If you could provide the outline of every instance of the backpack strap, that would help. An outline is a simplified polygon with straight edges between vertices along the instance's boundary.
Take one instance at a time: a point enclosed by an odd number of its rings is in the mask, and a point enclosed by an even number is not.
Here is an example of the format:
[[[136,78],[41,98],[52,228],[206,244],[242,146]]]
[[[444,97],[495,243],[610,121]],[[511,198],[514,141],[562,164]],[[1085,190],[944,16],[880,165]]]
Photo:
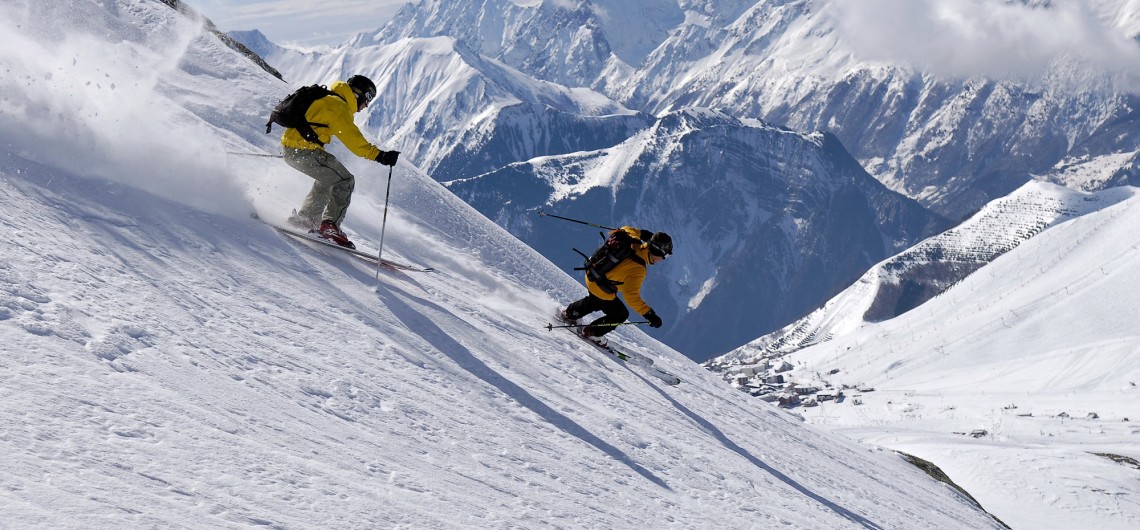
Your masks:
[[[605,292],[612,294],[616,294],[619,288],[624,282],[615,281],[608,278],[605,273],[597,270],[590,264],[590,257],[575,248],[574,251],[586,258],[586,261],[583,267],[577,267],[573,270],[581,270],[586,271],[587,278],[595,283],[601,289]],[[622,262],[629,260],[635,262],[643,267],[647,267],[645,260],[641,259],[635,252],[631,252],[630,255],[612,266],[617,267]]]
[[[314,129],[318,127],[323,128],[328,128],[328,124],[306,121],[306,125],[302,129],[301,127],[297,128],[298,131],[305,140],[323,147],[325,143],[321,141],[318,134]],[[334,96],[347,103],[347,100],[342,96],[330,90],[327,95],[313,101],[314,104],[325,97]]]
[[[315,102],[329,96],[335,96],[347,104],[347,99],[341,95],[320,85],[311,85],[299,89],[285,99],[274,108],[266,124],[266,134],[270,133],[274,123],[297,130],[298,134],[305,140],[323,147],[325,143],[321,141],[313,127],[328,128],[328,124],[307,121],[303,116]],[[296,99],[304,91],[312,92],[320,89],[323,94],[310,101],[303,111],[292,106]],[[286,119],[286,117],[295,114],[294,109],[301,114],[293,118]]]

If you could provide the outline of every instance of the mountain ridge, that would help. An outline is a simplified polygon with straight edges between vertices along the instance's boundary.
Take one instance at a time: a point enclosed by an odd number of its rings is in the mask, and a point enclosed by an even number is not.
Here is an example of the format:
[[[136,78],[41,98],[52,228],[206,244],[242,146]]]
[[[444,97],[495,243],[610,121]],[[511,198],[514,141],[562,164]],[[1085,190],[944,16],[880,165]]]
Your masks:
[[[847,8],[830,1],[769,1],[685,3],[686,17],[638,64],[616,59],[605,32],[592,31],[572,37],[551,31],[554,38],[544,42],[527,39],[527,58],[539,47],[548,56],[580,68],[575,75],[512,55],[516,33],[506,32],[501,43],[491,27],[467,22],[500,15],[503,27],[544,27],[561,24],[564,11],[595,21],[591,2],[575,2],[571,11],[506,2],[462,2],[448,5],[445,17],[438,0],[425,0],[410,6],[372,37],[377,42],[394,42],[397,38],[446,34],[535,77],[571,86],[589,86],[632,108],[655,115],[689,106],[714,108],[741,117],[759,118],[803,131],[823,130],[835,134],[878,180],[952,219],[961,219],[993,199],[1005,195],[1037,175],[1061,172],[1080,157],[1140,151],[1140,140],[1131,135],[1105,135],[1093,131],[1111,128],[1123,116],[1133,116],[1134,99],[1112,73],[1103,74],[1097,61],[1061,56],[1040,66],[1039,77],[1028,81],[933,73],[937,68],[894,63],[865,52],[842,18]],[[1088,7],[1081,15],[1113,32],[1135,32],[1135,17],[1108,1]],[[1089,182],[1090,186],[1140,182],[1134,163],[1119,165],[1113,183]],[[1055,11],[1068,24],[1071,13],[1045,4],[1026,4],[1022,9],[1039,18]],[[1140,56],[1140,45],[1132,42],[1134,48],[1115,52]],[[647,25],[664,24],[670,17],[660,17]],[[1012,5],[1001,16],[1017,12]]]

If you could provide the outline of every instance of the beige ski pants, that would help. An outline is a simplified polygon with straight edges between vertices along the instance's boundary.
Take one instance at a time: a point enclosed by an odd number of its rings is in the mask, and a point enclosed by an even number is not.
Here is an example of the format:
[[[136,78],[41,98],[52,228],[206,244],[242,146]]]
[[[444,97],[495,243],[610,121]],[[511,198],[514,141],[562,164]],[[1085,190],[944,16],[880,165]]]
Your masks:
[[[299,149],[284,147],[284,160],[288,165],[312,178],[314,182],[298,213],[303,218],[317,220],[331,220],[339,227],[345,217],[355,185],[355,178],[332,154],[320,149]]]

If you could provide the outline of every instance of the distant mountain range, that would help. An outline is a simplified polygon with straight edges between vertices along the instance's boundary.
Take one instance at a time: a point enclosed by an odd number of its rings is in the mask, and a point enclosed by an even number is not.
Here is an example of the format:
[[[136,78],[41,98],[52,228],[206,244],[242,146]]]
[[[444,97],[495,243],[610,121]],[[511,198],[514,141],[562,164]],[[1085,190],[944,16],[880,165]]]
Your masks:
[[[1036,174],[1064,180],[1065,169],[1094,160],[1110,165],[1097,180],[1075,183],[1091,190],[1140,181],[1136,158],[1140,145],[1136,96],[1120,91],[1112,75],[1062,57],[1049,66],[1042,79],[1023,82],[978,77],[958,79],[939,77],[916,68],[861,57],[850,36],[840,30],[842,13],[833,1],[707,0],[702,2],[593,0],[524,3],[507,0],[425,0],[405,7],[385,28],[360,42],[392,43],[404,38],[446,35],[534,77],[570,86],[589,86],[631,108],[654,114],[686,107],[708,107],[739,117],[757,118],[803,131],[830,131],[881,181],[952,219],[962,219],[991,200],[1011,192]],[[1088,7],[1123,35],[1140,35],[1140,18],[1127,0],[1096,2]],[[1035,10],[1055,9],[1049,2],[1028,3]]]

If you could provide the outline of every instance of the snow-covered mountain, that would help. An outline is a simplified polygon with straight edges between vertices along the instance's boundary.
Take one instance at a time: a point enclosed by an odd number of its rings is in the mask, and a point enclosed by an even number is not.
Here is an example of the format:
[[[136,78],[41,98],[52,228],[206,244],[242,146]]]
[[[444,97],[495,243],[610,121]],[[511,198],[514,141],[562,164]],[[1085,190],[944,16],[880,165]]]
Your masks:
[[[860,46],[858,29],[848,29],[853,10],[864,9],[851,3],[827,1],[789,2],[761,1],[723,27],[687,27],[662,46],[633,77],[603,91],[632,107],[653,111],[692,105],[707,106],[744,116],[753,116],[801,130],[824,130],[835,134],[872,174],[888,185],[956,220],[1020,186],[1034,174],[1044,174],[1065,157],[1089,149],[1097,155],[1137,150],[1136,138],[1129,136],[1110,137],[1101,133],[1135,108],[1134,98],[1115,85],[1112,76],[1061,58],[1043,67],[1037,78],[1025,81],[1013,74],[969,75],[871,54]],[[1051,6],[1023,7],[1025,17]],[[1140,45],[1132,53],[1140,56]]]
[[[440,0],[427,0],[414,4],[406,4],[381,31],[361,37],[368,43],[389,44],[403,39],[445,36],[453,38],[482,55],[508,64],[535,77],[570,87],[586,87],[592,84],[585,81],[596,78],[611,62],[619,59],[593,3],[578,0],[558,1],[479,0],[455,2]],[[650,19],[645,27],[628,27],[628,18],[622,21],[627,27],[615,34],[664,38],[667,29]],[[637,48],[652,48],[657,43],[649,42],[640,46],[630,43],[629,51],[635,53]],[[650,0],[646,5],[671,6],[672,0]],[[598,4],[621,4],[620,0],[604,0]]]
[[[206,30],[222,41],[225,45],[241,54],[278,79],[282,78],[281,73],[263,60],[264,54],[262,49],[252,49],[246,46],[242,41],[218,30],[212,21],[203,17],[196,11],[181,0],[158,0],[193,20],[201,22]],[[273,46],[262,34],[261,39],[265,45]],[[257,36],[261,33],[254,31]]]
[[[826,342],[856,331],[867,324],[892,319],[917,307],[943,292],[984,266],[1050,227],[1109,207],[1134,196],[1135,188],[1125,187],[1094,193],[1081,192],[1046,183],[1035,182],[1027,184],[1010,196],[994,201],[970,219],[947,231],[926,240],[876,265],[844,291],[810,314],[778,331],[766,335],[711,362],[720,372],[728,364],[752,364],[767,358],[777,358],[815,344]]]
[[[738,0],[613,2],[590,0],[548,2],[422,0],[403,9],[385,28],[364,40],[388,44],[403,38],[445,35],[535,77],[571,86],[590,86],[633,109],[653,114],[689,107],[707,107],[742,118],[758,118],[798,130],[832,132],[880,181],[954,219],[961,219],[993,199],[1008,194],[1035,175],[1057,173],[1091,158],[1115,163],[1108,178],[1086,183],[1088,190],[1140,181],[1133,156],[1123,159],[1111,155],[1140,151],[1136,120],[1135,67],[1140,48],[1132,38],[1140,32],[1135,0],[1100,0],[1096,2],[974,2],[974,11],[928,3],[877,2],[867,6],[836,0]],[[998,24],[1005,29],[955,40],[953,29],[933,23],[942,16],[957,17],[966,33],[977,25]],[[909,22],[922,16],[931,28]],[[952,9],[954,13],[923,13],[934,9]]]
[[[723,359],[719,366],[743,388],[763,398],[801,402],[795,409],[813,423],[857,440],[911,453],[933,462],[1013,528],[1133,528],[1140,524],[1140,510],[1129,500],[1137,495],[1136,473],[1140,470],[1140,405],[1140,339],[1135,332],[1136,298],[1140,290],[1140,212],[1136,188],[1126,187],[1088,195],[1038,183],[993,204],[962,226],[883,264],[804,322]],[[880,322],[867,322],[863,315],[876,292],[874,283],[891,276],[890,269],[922,257],[920,248],[968,255],[987,248],[977,242],[993,237],[999,245],[1021,243],[916,309]],[[755,363],[759,349],[767,350],[772,357]],[[1041,230],[1031,238],[1017,234]]]
[[[0,110],[0,224],[10,236],[0,243],[0,484],[5,525],[21,528],[157,527],[230,528],[432,527],[436,528],[593,527],[985,528],[1001,527],[991,517],[896,455],[825,434],[723,385],[717,378],[637,330],[621,330],[613,341],[681,375],[686,383],[669,388],[566,334],[542,329],[548,314],[580,289],[572,279],[407,163],[396,167],[386,231],[386,256],[435,265],[441,274],[380,273],[354,258],[287,239],[247,216],[251,208],[272,219],[297,204],[310,183],[273,158],[226,153],[271,153],[276,139],[263,134],[263,113],[282,83],[164,4],[153,0],[111,0],[103,2],[28,2],[5,12],[0,57],[5,103]],[[362,244],[379,236],[386,189],[373,164],[337,151],[360,177],[346,225]]]
[[[666,321],[664,340],[697,360],[748,342],[750,329],[775,329],[820,305],[876,262],[945,227],[945,222],[909,199],[890,191],[867,174],[829,134],[804,135],[756,122],[747,123],[714,111],[692,109],[665,115],[650,128],[614,148],[533,160],[471,179],[448,183],[449,190],[569,271],[582,263],[571,247],[590,253],[600,241],[596,230],[537,216],[543,207],[572,218],[628,224],[673,235],[676,254],[665,263],[651,268],[643,290],[644,297]]]

